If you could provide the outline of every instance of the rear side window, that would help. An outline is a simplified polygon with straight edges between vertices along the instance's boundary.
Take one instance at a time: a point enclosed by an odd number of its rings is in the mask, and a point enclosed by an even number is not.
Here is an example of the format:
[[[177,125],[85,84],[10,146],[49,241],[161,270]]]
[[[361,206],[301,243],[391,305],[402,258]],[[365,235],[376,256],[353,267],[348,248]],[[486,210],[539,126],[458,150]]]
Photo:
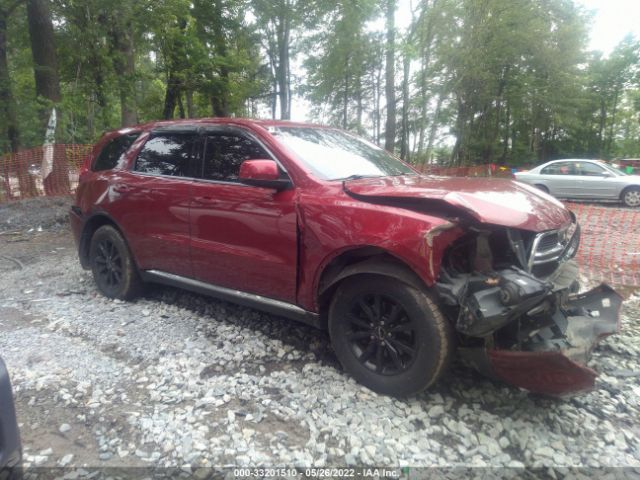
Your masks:
[[[197,142],[197,136],[194,134],[164,134],[157,135],[148,140],[137,157],[135,171],[157,175],[185,177],[189,177],[194,176],[194,160],[193,156]]]
[[[255,141],[238,134],[226,133],[206,134],[206,145],[204,157],[202,178],[210,180],[237,182],[239,175],[240,166],[243,161],[251,159],[268,159],[272,157]]]
[[[105,145],[96,159],[93,164],[92,171],[101,171],[113,169],[117,165],[119,161],[140,134],[139,132],[118,136]]]

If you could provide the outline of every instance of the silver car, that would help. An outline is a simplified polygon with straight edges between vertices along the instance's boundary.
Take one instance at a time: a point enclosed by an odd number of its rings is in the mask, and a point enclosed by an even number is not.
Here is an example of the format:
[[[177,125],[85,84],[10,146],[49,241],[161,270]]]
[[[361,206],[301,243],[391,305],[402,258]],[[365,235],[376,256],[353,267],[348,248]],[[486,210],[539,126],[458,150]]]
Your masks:
[[[596,160],[572,159],[563,159],[545,163],[528,171],[515,173],[516,180],[532,185],[558,198],[575,199],[614,200],[623,202],[627,207],[640,207],[640,175],[630,175],[604,162]]]

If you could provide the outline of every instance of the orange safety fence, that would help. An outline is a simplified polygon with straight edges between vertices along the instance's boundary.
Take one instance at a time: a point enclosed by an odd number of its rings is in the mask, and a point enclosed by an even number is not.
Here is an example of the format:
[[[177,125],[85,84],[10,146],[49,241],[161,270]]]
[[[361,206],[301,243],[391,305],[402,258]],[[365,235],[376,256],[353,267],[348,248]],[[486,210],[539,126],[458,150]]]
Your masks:
[[[582,241],[577,257],[583,275],[593,280],[604,281],[617,285],[640,286],[640,209],[621,208],[617,205],[588,204],[584,203],[567,203],[568,207],[576,213],[582,229]],[[50,147],[39,147],[0,157],[0,205],[8,201],[38,196],[55,196],[73,193],[77,186],[80,167],[91,150],[92,145],[72,145],[58,144]],[[491,164],[466,167],[445,167],[429,165],[419,168],[422,173],[446,176],[489,176],[512,177],[512,171],[507,167]],[[50,164],[50,174],[43,178],[43,173],[47,173]]]
[[[92,145],[67,144],[56,144],[54,145],[37,147],[15,153],[6,154],[0,157],[0,203],[39,196],[54,196],[72,193],[77,186],[79,169],[92,148]]]
[[[433,165],[423,165],[417,169],[422,173],[430,175],[464,177],[487,177],[492,176],[512,178],[513,176],[512,169],[509,167],[493,164],[485,164],[481,165],[458,167],[449,167]]]
[[[567,203],[567,207],[575,213],[582,230],[581,243],[576,259],[584,276],[593,280],[602,281],[615,285],[640,286],[640,209],[623,208],[616,204],[610,205],[603,204],[599,205],[582,203]]]

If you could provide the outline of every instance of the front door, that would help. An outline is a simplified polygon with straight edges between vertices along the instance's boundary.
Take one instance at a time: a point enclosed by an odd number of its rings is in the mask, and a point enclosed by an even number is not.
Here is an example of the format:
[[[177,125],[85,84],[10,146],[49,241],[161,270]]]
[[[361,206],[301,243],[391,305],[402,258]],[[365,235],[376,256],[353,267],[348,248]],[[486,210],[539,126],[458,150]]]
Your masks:
[[[589,198],[604,199],[613,198],[617,198],[619,189],[616,183],[616,177],[602,166],[592,162],[584,161],[576,164],[577,170],[581,177],[581,188],[582,196]]]
[[[294,303],[296,298],[297,246],[297,222],[294,188],[279,192],[275,190],[244,185],[238,182],[239,165],[247,159],[275,159],[264,147],[247,132],[234,128],[221,127],[206,131],[203,135],[202,171],[192,187],[190,207],[191,239],[191,256],[195,279],[216,285],[253,293]]]

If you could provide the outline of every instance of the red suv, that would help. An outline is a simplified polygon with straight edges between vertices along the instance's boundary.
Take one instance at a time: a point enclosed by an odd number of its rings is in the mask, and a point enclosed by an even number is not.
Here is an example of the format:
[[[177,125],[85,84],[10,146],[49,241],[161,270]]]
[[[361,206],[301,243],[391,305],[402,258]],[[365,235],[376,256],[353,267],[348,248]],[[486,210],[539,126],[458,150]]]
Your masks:
[[[426,177],[371,143],[335,128],[287,122],[231,119],[202,119],[152,123],[108,133],[97,143],[81,174],[71,221],[82,266],[92,270],[98,289],[109,298],[132,299],[146,282],[178,286],[328,329],[335,352],[346,372],[374,391],[396,395],[415,394],[440,378],[456,351],[480,371],[530,391],[558,395],[590,388],[596,373],[584,365],[596,340],[617,330],[620,297],[606,285],[584,294],[576,294],[577,267],[573,261],[581,236],[574,215],[555,199],[531,187],[503,179]]]

